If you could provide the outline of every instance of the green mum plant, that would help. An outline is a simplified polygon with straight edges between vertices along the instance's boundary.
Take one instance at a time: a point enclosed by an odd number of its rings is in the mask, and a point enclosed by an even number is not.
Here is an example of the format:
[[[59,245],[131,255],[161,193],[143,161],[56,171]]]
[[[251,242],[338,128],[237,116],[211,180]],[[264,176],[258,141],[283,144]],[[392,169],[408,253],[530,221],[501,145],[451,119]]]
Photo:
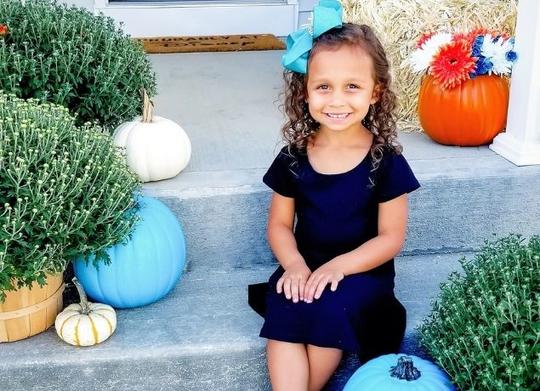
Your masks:
[[[460,260],[465,274],[452,273],[447,282],[441,285],[441,293],[430,315],[419,328],[421,342],[435,359],[449,374],[461,390],[540,390],[540,237],[532,237],[527,244],[519,235],[511,235],[485,245],[472,261]]]
[[[98,254],[96,261],[110,261],[104,249],[128,238],[137,217],[135,212],[140,188],[140,184],[109,136],[98,127],[89,124],[77,126],[74,119],[65,107],[31,100],[26,101],[0,93],[0,302],[5,300],[5,293],[18,287],[29,286],[36,281],[43,286],[46,273],[64,272],[69,261],[78,255]]]
[[[0,88],[21,98],[34,98],[62,105],[69,108],[79,125],[88,122],[95,122],[112,132],[116,126],[138,115],[143,101],[138,91],[144,87],[150,96],[156,93],[155,75],[151,69],[151,65],[140,44],[133,41],[122,30],[117,28],[111,18],[94,15],[87,10],[59,4],[54,0],[34,0],[24,2],[20,0],[1,0],[0,5]]]

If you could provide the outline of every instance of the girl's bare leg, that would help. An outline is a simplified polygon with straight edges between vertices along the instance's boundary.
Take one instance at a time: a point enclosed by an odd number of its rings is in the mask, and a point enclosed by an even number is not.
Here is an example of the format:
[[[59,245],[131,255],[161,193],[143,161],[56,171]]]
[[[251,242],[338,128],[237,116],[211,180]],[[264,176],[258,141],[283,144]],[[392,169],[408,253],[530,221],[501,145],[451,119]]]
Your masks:
[[[273,340],[268,340],[267,347],[267,357],[269,373],[273,391],[306,391],[308,388],[309,364],[305,345],[298,343],[292,343]]]
[[[312,345],[307,345],[307,352],[309,364],[309,391],[320,391],[328,381],[338,366],[342,356],[342,350],[334,348],[325,348]]]

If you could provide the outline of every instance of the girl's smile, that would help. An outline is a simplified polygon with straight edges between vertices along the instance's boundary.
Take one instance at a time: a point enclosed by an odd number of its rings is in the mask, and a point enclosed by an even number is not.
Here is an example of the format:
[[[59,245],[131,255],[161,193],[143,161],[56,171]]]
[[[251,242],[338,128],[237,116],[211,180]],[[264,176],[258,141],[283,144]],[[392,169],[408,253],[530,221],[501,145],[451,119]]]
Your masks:
[[[375,91],[375,84],[372,59],[361,48],[343,45],[336,50],[322,49],[313,54],[308,67],[307,100],[310,114],[321,126],[321,130],[343,131],[358,130],[362,128],[361,122],[368,113],[369,106],[377,101]]]
[[[335,128],[334,129],[338,130],[337,126],[338,127],[342,127],[342,125],[348,122],[349,118],[352,114],[352,113],[348,112],[350,113],[322,113],[328,118],[323,122],[322,123],[319,119],[318,121],[319,123],[324,124],[327,128],[331,129]]]
[[[348,117],[351,113],[325,113],[325,115],[326,115],[332,119],[344,119]]]

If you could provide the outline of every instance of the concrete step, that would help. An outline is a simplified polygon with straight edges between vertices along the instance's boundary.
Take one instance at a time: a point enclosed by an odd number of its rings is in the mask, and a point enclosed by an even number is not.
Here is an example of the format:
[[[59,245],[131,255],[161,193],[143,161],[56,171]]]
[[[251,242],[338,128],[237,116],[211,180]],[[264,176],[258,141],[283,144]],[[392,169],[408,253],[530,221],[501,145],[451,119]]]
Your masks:
[[[156,303],[142,308],[118,311],[118,328],[110,339],[95,347],[76,348],[61,342],[52,329],[26,340],[0,345],[0,390],[18,391],[67,389],[72,390],[210,390],[269,390],[264,351],[264,340],[257,336],[263,320],[247,306],[247,284],[266,280],[274,269],[274,265],[260,268],[188,272],[168,296]],[[419,348],[414,329],[430,310],[430,300],[437,294],[440,284],[452,270],[460,270],[458,260],[463,254],[406,256],[396,259],[396,294],[408,310],[408,326],[402,351],[426,357],[425,353]],[[358,365],[357,359],[352,355],[345,360],[329,386],[328,390],[339,390]]]
[[[477,250],[486,239],[491,239],[493,234],[502,235],[514,232],[527,236],[540,232],[540,208],[526,207],[537,203],[537,196],[540,192],[540,166],[516,167],[485,147],[472,149],[456,148],[444,149],[435,155],[428,153],[432,146],[423,134],[400,135],[406,151],[410,152],[407,156],[422,186],[410,196],[410,214],[407,241],[403,250],[404,255],[469,251]],[[145,193],[159,198],[171,208],[183,224],[188,244],[188,269],[193,270],[228,269],[266,265],[273,260],[266,241],[267,209],[271,192],[261,181],[265,168],[253,169],[195,172],[183,173],[173,179],[143,185]],[[415,158],[423,152],[427,153],[425,158]]]

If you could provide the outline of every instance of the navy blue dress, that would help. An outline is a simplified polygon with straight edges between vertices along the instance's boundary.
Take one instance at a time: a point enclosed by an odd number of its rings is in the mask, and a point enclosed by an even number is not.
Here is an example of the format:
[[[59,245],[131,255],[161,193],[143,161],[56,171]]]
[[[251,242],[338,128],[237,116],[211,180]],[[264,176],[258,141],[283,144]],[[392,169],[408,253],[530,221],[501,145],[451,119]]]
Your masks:
[[[305,154],[290,153],[284,146],[262,179],[276,193],[295,199],[296,223],[294,233],[299,251],[312,271],[336,256],[350,251],[377,235],[378,205],[421,187],[404,157],[386,149],[377,170],[373,171],[372,159],[369,153],[357,166],[347,172],[335,174],[321,174],[314,170]],[[270,278],[265,299],[265,321],[259,336],[269,339],[337,348],[345,351],[358,353],[362,362],[379,355],[398,351],[405,329],[406,311],[394,295],[394,260],[390,259],[378,267],[366,272],[345,276],[334,293],[327,287],[320,298],[308,304],[303,302],[294,303],[276,292],[276,284],[284,270],[280,266]]]

